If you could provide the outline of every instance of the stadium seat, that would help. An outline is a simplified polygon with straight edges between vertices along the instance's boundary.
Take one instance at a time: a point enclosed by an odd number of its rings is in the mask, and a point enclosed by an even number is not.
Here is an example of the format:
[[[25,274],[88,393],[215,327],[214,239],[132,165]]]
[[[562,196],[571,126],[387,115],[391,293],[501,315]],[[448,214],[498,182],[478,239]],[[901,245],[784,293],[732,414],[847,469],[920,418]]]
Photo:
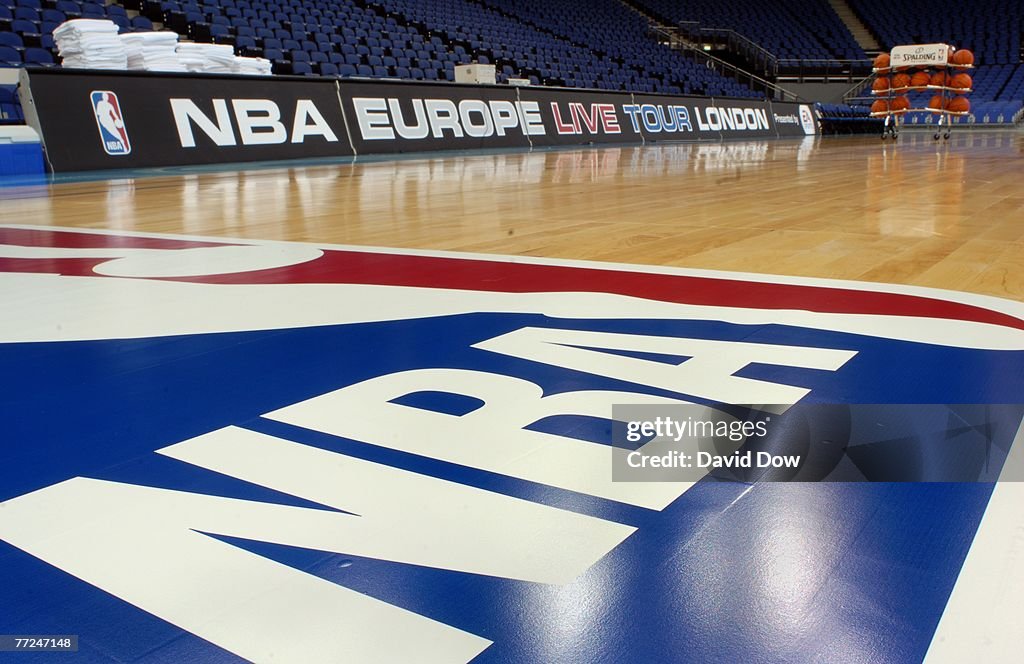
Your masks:
[[[25,48],[24,59],[25,64],[42,65],[52,65],[56,63],[53,54],[48,50],[41,48]]]
[[[23,60],[21,53],[17,50],[9,46],[4,46],[0,45],[0,63],[15,64],[21,64]]]

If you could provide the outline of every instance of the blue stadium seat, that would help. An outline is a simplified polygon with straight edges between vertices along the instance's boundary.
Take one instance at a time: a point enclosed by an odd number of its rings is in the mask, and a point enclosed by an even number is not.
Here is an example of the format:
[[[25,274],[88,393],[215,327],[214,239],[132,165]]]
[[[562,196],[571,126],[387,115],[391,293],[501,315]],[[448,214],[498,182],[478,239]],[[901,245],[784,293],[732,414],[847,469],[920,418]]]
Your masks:
[[[25,48],[24,61],[27,64],[52,65],[56,63],[52,53],[48,50],[41,48]]]
[[[23,62],[21,53],[17,50],[9,46],[0,46],[0,63],[19,64]]]

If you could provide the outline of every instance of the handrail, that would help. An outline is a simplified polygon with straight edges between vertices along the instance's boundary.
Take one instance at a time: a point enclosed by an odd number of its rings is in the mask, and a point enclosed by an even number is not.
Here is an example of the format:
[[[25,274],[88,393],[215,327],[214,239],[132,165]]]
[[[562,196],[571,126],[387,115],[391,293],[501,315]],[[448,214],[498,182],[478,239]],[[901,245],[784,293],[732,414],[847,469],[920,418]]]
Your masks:
[[[650,31],[669,41],[670,46],[691,52],[704,60],[706,65],[720,73],[729,73],[739,80],[745,78],[763,89],[766,93],[770,91],[775,93],[775,99],[782,101],[804,101],[800,96],[779,86],[772,82],[737,67],[706,52],[696,44],[681,37],[677,31],[652,22],[648,26]]]
[[[677,26],[692,38],[720,36],[725,36],[729,45],[740,51],[744,51],[757,64],[763,63],[763,70],[766,75],[773,76],[777,74],[777,56],[753,40],[730,28],[711,28],[702,26],[699,21],[680,21]]]
[[[778,63],[819,63],[858,64],[870,66],[873,62],[870,58],[866,59],[848,59],[826,58],[779,58]]]
[[[808,77],[817,78],[846,80],[851,82],[871,71],[872,61],[868,59],[839,59],[817,58],[787,58],[778,60],[779,69],[778,73],[780,77],[794,77],[801,79]]]
[[[861,99],[860,94],[862,92],[872,83],[873,76],[867,76],[845,91],[842,96],[843,102],[849,104],[849,100]]]
[[[690,41],[705,39],[724,38],[728,47],[747,56],[767,78],[777,78],[785,67],[796,67],[817,66],[816,74],[823,70],[827,72],[836,69],[842,72],[845,67],[849,67],[849,71],[845,72],[847,77],[852,77],[857,67],[869,67],[871,59],[798,58],[782,58],[765,48],[755,41],[731,28],[711,28],[702,26],[699,21],[682,21],[677,24],[681,31],[688,36]]]

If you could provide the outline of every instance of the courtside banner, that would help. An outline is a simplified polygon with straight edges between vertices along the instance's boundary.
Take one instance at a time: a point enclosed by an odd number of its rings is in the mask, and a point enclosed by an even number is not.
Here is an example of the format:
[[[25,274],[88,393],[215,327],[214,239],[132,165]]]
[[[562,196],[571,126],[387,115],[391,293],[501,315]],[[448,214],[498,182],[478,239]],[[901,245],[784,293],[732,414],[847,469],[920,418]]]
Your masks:
[[[1016,661],[1019,648],[1022,414],[1024,387],[1024,304],[990,297],[906,286],[565,260],[0,225],[0,435],[0,579],[0,646],[77,650],[76,662],[372,662],[506,663],[877,662],[919,664],[932,647],[936,662],[965,661],[949,649],[977,642],[980,661]]]
[[[656,95],[635,95],[633,103],[623,108],[634,126],[639,128],[647,141],[693,140],[697,141],[777,138],[774,119],[766,101],[731,98],[675,97]]]
[[[351,138],[357,154],[369,154],[530,146],[531,137],[542,134],[545,129],[539,107],[535,102],[521,101],[517,98],[516,89],[505,86],[439,84],[361,79],[341,79],[340,90]]]
[[[816,124],[811,106],[742,99],[646,95],[573,89],[445,84],[386,80],[160,74],[41,69],[23,71],[23,103],[29,123],[39,131],[51,170],[57,172],[277,160],[447,150],[676,141],[740,140],[816,134]]]
[[[723,115],[735,124],[726,108],[732,106],[733,100],[723,101],[721,109],[714,107],[713,100],[705,97],[682,97],[647,94],[636,94],[620,104],[627,125],[646,141],[654,142],[673,141],[718,141],[722,139],[721,123]],[[748,138],[760,138],[760,131],[750,130]],[[753,116],[750,120],[756,129],[759,119]],[[708,116],[708,108],[714,108]],[[767,118],[762,122],[767,125]],[[708,125],[709,116],[712,122]]]
[[[631,103],[633,95],[626,93],[598,92],[567,88],[544,88],[527,86],[519,89],[520,99],[537,107],[542,115],[544,130],[542,134],[531,136],[534,145],[548,146],[611,143],[638,143],[642,141],[641,133],[635,129],[625,112],[625,107]]]
[[[30,69],[24,75],[23,102],[28,100],[30,122],[40,132],[50,169],[57,172],[292,159],[351,155],[351,150],[337,96],[336,81],[326,79],[83,71],[64,69]]]
[[[768,114],[779,137],[798,137],[817,134],[819,132],[817,115],[812,105],[792,102],[776,102],[772,101],[769,106]]]

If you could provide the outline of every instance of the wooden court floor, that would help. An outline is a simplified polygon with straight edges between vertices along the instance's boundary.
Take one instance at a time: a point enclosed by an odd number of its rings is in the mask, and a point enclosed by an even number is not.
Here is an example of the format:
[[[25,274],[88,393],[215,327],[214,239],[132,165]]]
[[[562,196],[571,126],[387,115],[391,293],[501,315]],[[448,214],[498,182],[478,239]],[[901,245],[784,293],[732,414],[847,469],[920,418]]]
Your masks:
[[[47,225],[116,231],[80,248],[71,234],[10,231],[0,346],[5,463],[0,465],[0,565],[7,585],[0,632],[81,635],[83,661],[346,661],[453,661],[510,662],[678,661],[1018,662],[1024,582],[1024,482],[991,482],[987,455],[975,482],[892,481],[891,469],[951,468],[970,478],[970,451],[1024,453],[1019,404],[1024,374],[1024,132],[963,132],[944,143],[907,131],[896,143],[870,137],[412,156],[337,164],[129,176],[0,189],[0,226]],[[604,473],[606,428],[591,432],[580,419],[608,419],[609,404],[790,404],[810,396],[824,414],[794,440],[862,482],[620,482]],[[195,252],[179,263],[131,259],[135,249],[180,249],[175,239],[129,237],[134,232],[313,242],[316,248],[288,245],[283,273],[266,267],[257,241],[255,264],[217,246],[212,270],[192,272]],[[323,248],[327,243],[543,257],[553,260],[480,261]],[[867,414],[842,432],[829,406],[913,404],[916,418]],[[669,270],[601,270],[556,259],[578,259],[731,271],[725,279]],[[872,284],[835,287],[813,277],[927,286],[1010,298],[1014,302]],[[813,278],[736,278],[735,271]]]
[[[934,142],[930,133],[905,132],[897,142],[861,137],[713,144],[677,144],[470,155],[419,156],[333,165],[152,176],[0,189],[0,215],[6,222],[203,235],[512,254],[912,284],[1024,299],[1024,133],[1017,131],[961,131],[948,142]]]

